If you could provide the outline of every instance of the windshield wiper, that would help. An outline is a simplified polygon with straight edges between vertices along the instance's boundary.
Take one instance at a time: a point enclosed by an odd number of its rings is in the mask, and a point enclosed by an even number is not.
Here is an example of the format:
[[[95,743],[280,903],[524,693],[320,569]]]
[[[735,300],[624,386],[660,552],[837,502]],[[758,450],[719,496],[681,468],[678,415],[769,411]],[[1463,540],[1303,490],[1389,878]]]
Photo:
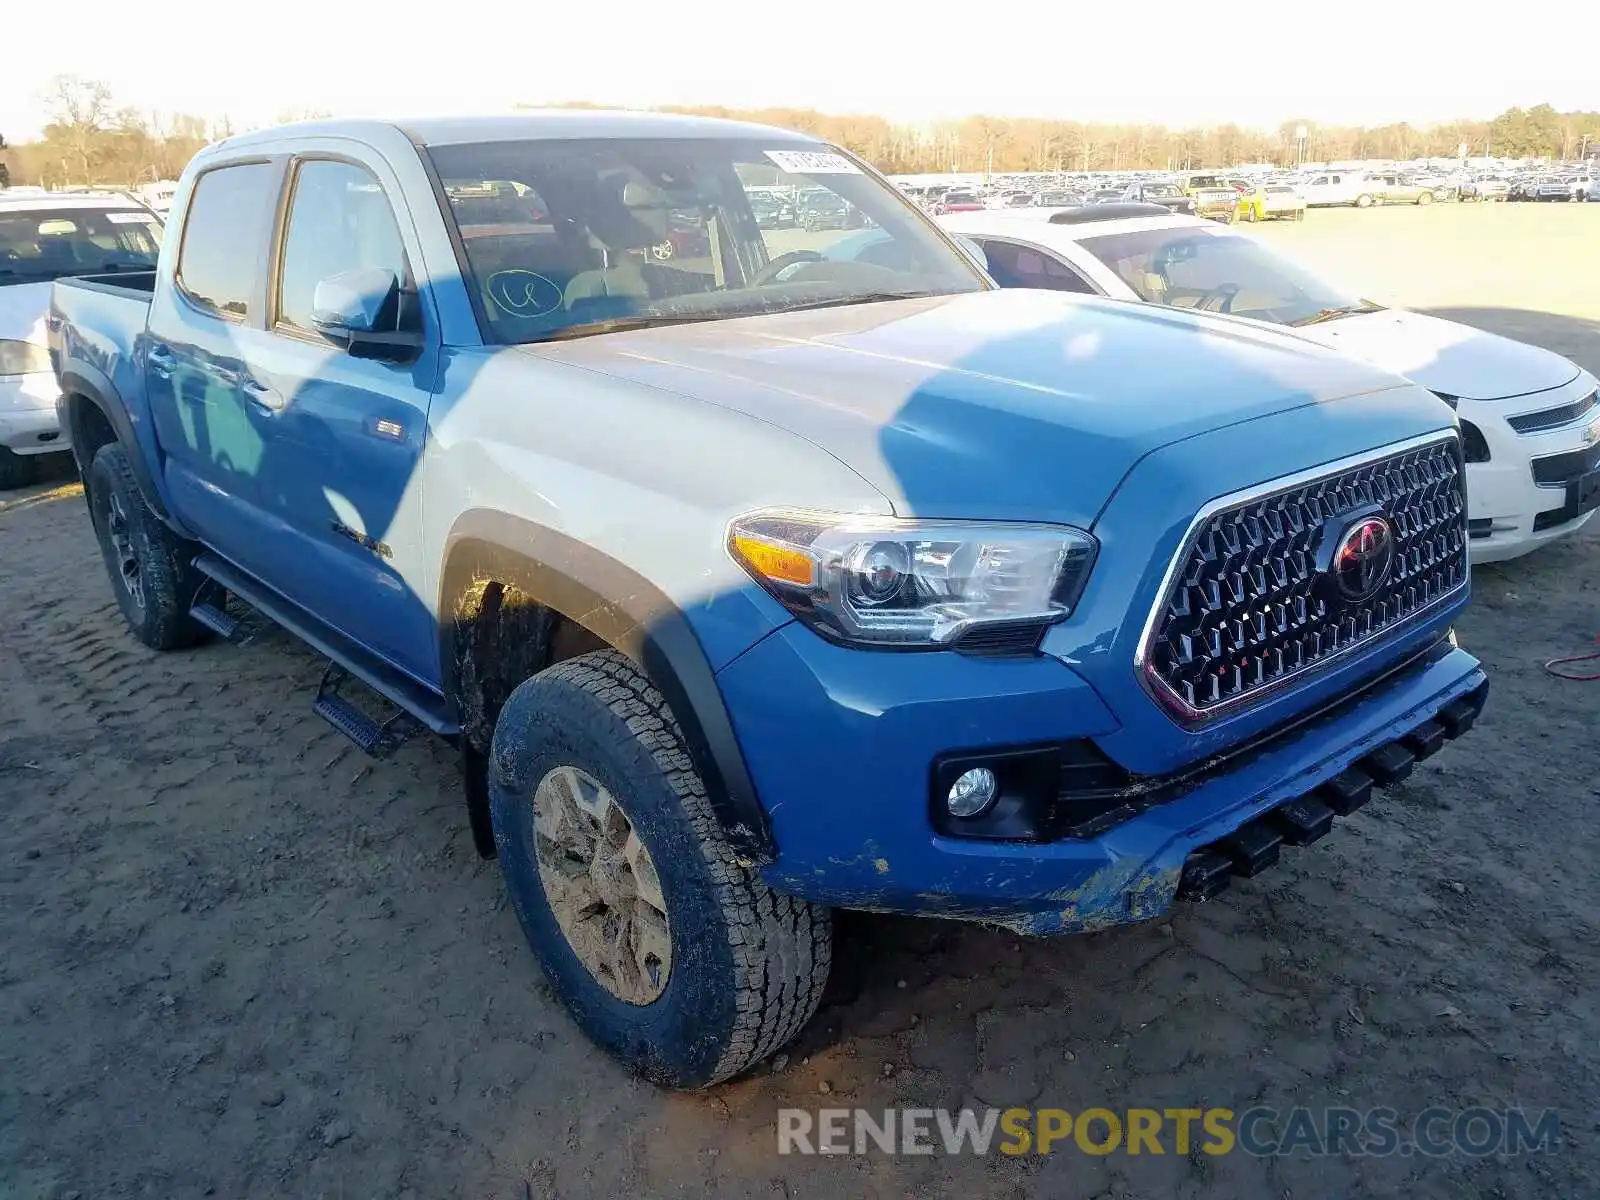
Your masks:
[[[1363,300],[1351,305],[1324,308],[1315,313],[1288,323],[1290,327],[1305,327],[1346,316],[1382,311],[1384,307],[1370,301]]]
[[[778,312],[791,312],[893,301],[925,298],[933,296],[957,294],[953,293],[932,291],[912,291],[908,292],[877,292],[854,294],[822,300],[778,307],[767,311]]]
[[[634,316],[611,318],[566,326],[525,341],[520,344],[535,344],[568,340],[617,332],[660,327],[718,319],[729,314],[696,314],[672,316]]]

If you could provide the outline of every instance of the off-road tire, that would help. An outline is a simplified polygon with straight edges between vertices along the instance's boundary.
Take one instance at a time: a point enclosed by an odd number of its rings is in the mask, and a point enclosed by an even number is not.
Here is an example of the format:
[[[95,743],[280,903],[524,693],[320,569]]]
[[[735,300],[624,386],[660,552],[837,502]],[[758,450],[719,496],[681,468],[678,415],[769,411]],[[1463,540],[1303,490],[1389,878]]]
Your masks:
[[[554,990],[588,1038],[651,1082],[676,1089],[699,1089],[732,1077],[776,1052],[800,1031],[819,1004],[832,960],[830,910],[771,890],[737,857],[723,836],[677,723],[661,694],[624,655],[603,649],[566,660],[525,681],[510,696],[497,719],[489,761],[490,810],[499,862],[519,921]],[[647,1004],[634,1004],[618,998],[591,973],[562,931],[542,882],[535,844],[533,795],[548,774],[559,767],[576,767],[614,796],[655,864],[670,932],[671,967],[662,992]]]
[[[125,450],[115,442],[99,449],[85,477],[91,515],[114,595],[134,636],[151,649],[166,651],[197,645],[209,639],[211,632],[188,617],[189,610],[209,582],[190,565],[198,548],[173,533],[144,503]],[[120,553],[111,535],[113,505],[120,505],[127,541],[137,558],[140,587],[137,596],[124,579]]]
[[[34,481],[36,477],[35,463],[31,457],[16,454],[8,448],[0,447],[0,490],[11,490],[26,486]]]

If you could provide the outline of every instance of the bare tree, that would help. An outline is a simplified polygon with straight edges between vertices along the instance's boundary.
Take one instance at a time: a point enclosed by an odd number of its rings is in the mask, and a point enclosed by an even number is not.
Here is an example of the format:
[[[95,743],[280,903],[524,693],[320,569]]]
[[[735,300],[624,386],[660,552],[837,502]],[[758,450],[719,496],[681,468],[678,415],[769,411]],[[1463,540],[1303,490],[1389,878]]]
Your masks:
[[[103,83],[64,73],[53,78],[42,97],[51,121],[45,130],[46,140],[58,143],[81,170],[84,182],[94,182],[96,166],[102,152],[105,132],[113,111],[110,89]]]

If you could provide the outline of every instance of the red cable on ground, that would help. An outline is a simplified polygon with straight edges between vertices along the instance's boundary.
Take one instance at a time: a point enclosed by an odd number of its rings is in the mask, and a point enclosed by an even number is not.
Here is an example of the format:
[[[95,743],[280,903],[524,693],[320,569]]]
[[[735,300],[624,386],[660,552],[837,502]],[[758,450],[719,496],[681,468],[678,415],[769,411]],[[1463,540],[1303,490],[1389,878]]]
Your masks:
[[[1580,672],[1572,672],[1560,669],[1570,664],[1600,661],[1600,651],[1583,655],[1563,657],[1550,660],[1543,664],[1545,671],[1555,677],[1573,681],[1600,681],[1600,670],[1588,673]],[[1600,645],[1600,635],[1595,640]]]

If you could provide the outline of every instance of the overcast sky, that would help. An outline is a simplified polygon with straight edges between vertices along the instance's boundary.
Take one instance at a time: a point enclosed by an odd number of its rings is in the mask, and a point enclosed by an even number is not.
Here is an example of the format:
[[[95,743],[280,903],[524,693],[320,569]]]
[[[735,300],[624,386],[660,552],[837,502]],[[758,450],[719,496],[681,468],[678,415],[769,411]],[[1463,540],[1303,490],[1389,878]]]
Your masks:
[[[1191,125],[1230,122],[1267,127],[1301,114],[1333,123],[1429,122],[1491,116],[1510,105],[1600,108],[1600,80],[1592,60],[1567,53],[1587,35],[1577,14],[1594,10],[1562,0],[1522,0],[1510,6],[1424,4],[1417,0],[1351,0],[1293,5],[1237,5],[1229,16],[1187,0],[1132,0],[1114,5],[1055,0],[805,0],[598,0],[554,6],[502,0],[348,3],[337,0],[277,0],[267,6],[226,0],[163,0],[152,7],[100,0],[7,0],[0,77],[0,132],[15,141],[34,136],[47,118],[40,94],[52,76],[68,72],[106,82],[121,105],[266,124],[288,110],[399,116],[503,111],[520,103],[581,100],[624,105],[719,103],[734,106],[789,105],[913,120],[976,113]]]

